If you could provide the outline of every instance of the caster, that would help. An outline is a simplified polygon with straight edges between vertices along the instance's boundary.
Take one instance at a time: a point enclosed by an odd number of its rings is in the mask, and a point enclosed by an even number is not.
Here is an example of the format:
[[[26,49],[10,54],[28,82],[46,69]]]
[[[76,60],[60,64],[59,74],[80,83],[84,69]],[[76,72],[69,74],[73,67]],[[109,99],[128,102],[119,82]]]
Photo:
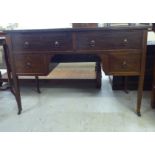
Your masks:
[[[20,115],[22,111],[22,109],[19,109],[18,111],[18,115]]]
[[[140,118],[141,117],[141,113],[139,112],[137,112],[137,114]]]

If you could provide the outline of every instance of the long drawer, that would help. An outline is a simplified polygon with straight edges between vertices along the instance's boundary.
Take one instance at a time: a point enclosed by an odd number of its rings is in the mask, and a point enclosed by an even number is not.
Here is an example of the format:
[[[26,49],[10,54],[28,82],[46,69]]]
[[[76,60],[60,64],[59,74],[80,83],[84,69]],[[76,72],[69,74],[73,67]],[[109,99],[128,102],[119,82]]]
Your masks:
[[[21,33],[13,35],[12,36],[12,45],[13,51],[21,53],[26,51],[27,52],[32,52],[37,51],[35,52],[42,51],[65,51],[72,50],[72,37],[71,33],[67,32],[57,32],[43,33],[39,32],[41,33]]]
[[[92,51],[96,50],[100,50],[121,49],[141,49],[142,47],[142,31],[121,31],[96,31],[92,32],[79,32],[77,35],[77,49],[80,50],[92,50]]]

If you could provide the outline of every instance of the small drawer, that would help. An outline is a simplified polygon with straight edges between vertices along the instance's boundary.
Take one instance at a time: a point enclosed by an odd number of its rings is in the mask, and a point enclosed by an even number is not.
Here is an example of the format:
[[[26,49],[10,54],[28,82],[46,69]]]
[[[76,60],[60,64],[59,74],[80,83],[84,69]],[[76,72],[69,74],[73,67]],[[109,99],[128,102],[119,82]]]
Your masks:
[[[140,31],[118,31],[114,30],[112,31],[103,31],[85,32],[81,32],[77,34],[77,48],[80,50],[93,50],[91,51],[98,50],[103,50],[120,49],[141,49],[142,47],[142,32]]]
[[[28,54],[16,54],[14,58],[15,60],[15,67],[17,74],[24,75],[24,74],[29,75],[41,75],[46,73],[46,57],[44,55]]]
[[[71,50],[72,48],[72,40],[71,33],[67,32],[55,32],[43,33],[39,32],[37,33],[21,33],[13,35],[12,36],[13,50],[17,52],[28,51],[64,51]]]
[[[141,54],[138,52],[133,53],[135,52],[130,53],[132,52],[123,52],[121,53],[110,53],[109,56],[109,69],[111,73],[123,72],[134,73],[139,73],[140,71],[141,58]]]

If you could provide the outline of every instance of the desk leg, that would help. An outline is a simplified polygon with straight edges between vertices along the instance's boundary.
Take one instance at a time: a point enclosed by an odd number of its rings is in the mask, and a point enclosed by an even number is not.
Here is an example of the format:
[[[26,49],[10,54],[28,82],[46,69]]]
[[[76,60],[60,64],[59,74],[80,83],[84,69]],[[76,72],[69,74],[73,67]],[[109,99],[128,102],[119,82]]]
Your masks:
[[[11,90],[14,95],[17,102],[18,110],[18,114],[21,114],[22,109],[21,98],[20,94],[19,83],[18,76],[16,75],[15,68],[14,64],[15,64],[14,62],[12,49],[10,37],[6,37],[6,42],[8,43],[3,46],[4,48],[5,59],[7,68],[8,78],[8,82],[9,80]]]
[[[12,90],[14,90],[14,94],[17,102],[18,110],[18,114],[21,114],[22,109],[21,100],[20,91],[19,87],[19,83],[18,76],[13,76],[14,89]]]
[[[140,111],[142,98],[143,90],[144,79],[144,75],[141,75],[139,78],[138,92],[137,97],[137,115],[140,116],[141,116],[141,112]]]
[[[0,87],[2,87],[3,82],[1,81],[2,77],[1,70],[0,73]]]
[[[6,45],[3,46],[4,52],[4,57],[6,65],[8,78],[8,84],[10,88],[11,92],[13,92],[12,88],[11,85],[12,87],[11,73],[11,69],[9,61],[8,50]]]
[[[128,77],[126,75],[124,78],[124,92],[128,94],[129,93],[128,90]]]
[[[41,93],[40,88],[39,77],[37,76],[35,76],[36,81],[37,91],[39,93]]]
[[[99,89],[101,89],[102,81],[101,69],[101,65],[100,62],[96,62],[95,70],[96,72],[96,87]]]
[[[146,47],[147,37],[147,31],[144,31],[143,34],[143,47],[141,61],[141,69],[139,77],[138,89],[137,98],[137,115],[140,116],[141,116],[141,111],[140,113],[141,105],[142,98],[143,92],[144,81],[145,71],[146,57],[146,51],[147,51]]]
[[[151,101],[151,106],[154,110],[155,106],[155,64],[154,62],[153,71],[153,79],[152,88]]]
[[[153,85],[151,98],[151,106],[154,110],[155,108],[155,85]]]

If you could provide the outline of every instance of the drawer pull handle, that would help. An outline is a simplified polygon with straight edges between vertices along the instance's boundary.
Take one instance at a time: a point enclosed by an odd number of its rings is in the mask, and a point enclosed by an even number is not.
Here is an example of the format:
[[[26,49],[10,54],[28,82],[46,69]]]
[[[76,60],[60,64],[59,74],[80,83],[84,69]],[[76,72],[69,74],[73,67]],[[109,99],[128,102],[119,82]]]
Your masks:
[[[91,40],[90,43],[90,47],[95,47],[95,40]]]
[[[127,62],[124,60],[122,64],[122,68],[125,68],[123,69],[127,68]]]
[[[26,41],[25,40],[24,45],[26,48],[29,47],[29,43],[30,42]]]
[[[31,68],[32,66],[30,62],[27,62],[26,65],[27,68]]]
[[[60,45],[58,41],[55,41],[54,43],[55,47],[59,47]]]
[[[123,41],[125,45],[129,42],[128,41],[126,37]]]

